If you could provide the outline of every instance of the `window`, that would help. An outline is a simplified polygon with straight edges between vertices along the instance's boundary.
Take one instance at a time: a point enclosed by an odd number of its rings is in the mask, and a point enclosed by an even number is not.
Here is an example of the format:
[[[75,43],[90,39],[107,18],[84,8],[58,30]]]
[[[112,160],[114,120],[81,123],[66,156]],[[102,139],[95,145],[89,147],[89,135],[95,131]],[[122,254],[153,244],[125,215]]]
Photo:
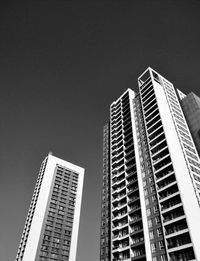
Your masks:
[[[147,216],[150,216],[151,214],[151,210],[149,209],[147,209]]]
[[[160,250],[164,249],[164,242],[163,241],[159,241],[159,246]]]
[[[158,224],[160,223],[160,219],[157,215],[157,217],[155,217],[155,221],[157,225]]]
[[[57,243],[61,242],[59,241],[61,240],[57,238],[53,238],[53,241]]]
[[[41,250],[48,250],[48,247],[44,245],[42,245]]]
[[[156,252],[156,244],[154,243],[152,243],[151,246],[152,253]]]
[[[162,254],[161,257],[161,261],[167,261],[166,255],[164,254]]]
[[[148,220],[148,224],[149,228],[152,227],[152,220],[150,220],[152,219]]]
[[[46,256],[48,256],[48,252],[42,251],[41,250],[41,255]]]
[[[149,236],[150,234],[150,239],[154,239],[155,235],[154,236],[154,231],[150,231]]]
[[[149,199],[147,198],[146,200],[145,198],[146,206],[149,205]]]
[[[200,182],[200,177],[194,174],[193,175],[194,179],[199,182]]]
[[[162,235],[162,231],[161,228],[158,228],[157,231],[158,237]]]
[[[149,179],[149,183],[152,184],[153,182],[153,177],[150,177]]]
[[[154,213],[157,213],[158,211],[158,206],[156,206],[158,205],[154,206]]]
[[[152,202],[155,202],[156,200],[156,196],[154,194],[152,197]]]

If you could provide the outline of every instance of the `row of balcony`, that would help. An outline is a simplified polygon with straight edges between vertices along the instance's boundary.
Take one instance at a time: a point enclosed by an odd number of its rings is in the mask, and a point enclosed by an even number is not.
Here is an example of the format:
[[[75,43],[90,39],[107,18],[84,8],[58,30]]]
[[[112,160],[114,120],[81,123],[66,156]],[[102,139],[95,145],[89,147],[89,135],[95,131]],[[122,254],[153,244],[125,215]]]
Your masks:
[[[170,261],[185,260],[189,260],[194,259],[194,254],[191,247],[191,242],[185,217],[183,207],[180,196],[169,152],[167,145],[165,136],[161,121],[157,104],[154,92],[152,87],[148,87],[147,89],[141,92],[145,120],[149,142],[150,149],[153,166],[159,199],[161,212],[163,219],[164,228],[167,241],[167,248],[169,249],[170,257]],[[191,252],[187,252],[190,247]],[[191,259],[187,259],[190,255]]]
[[[135,247],[135,245],[131,245],[130,247],[128,244],[128,246],[121,248],[116,248],[113,252],[113,261],[119,261],[126,260],[130,260],[131,257],[131,261],[138,260],[142,261],[146,260],[145,254],[145,250],[144,245],[139,246]]]
[[[124,109],[124,112],[119,111],[118,114],[115,114],[117,115],[112,117],[111,115],[111,125],[112,127],[116,126],[119,122],[119,121],[123,120],[124,127],[126,125],[126,121],[130,118],[130,112],[129,103],[127,107],[125,111]]]

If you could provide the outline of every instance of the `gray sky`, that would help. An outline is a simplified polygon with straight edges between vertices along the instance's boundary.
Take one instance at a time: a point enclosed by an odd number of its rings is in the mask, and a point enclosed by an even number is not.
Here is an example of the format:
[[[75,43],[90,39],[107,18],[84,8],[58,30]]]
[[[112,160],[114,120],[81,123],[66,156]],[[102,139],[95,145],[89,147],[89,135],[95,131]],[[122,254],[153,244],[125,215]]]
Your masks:
[[[21,1],[7,0],[0,3],[0,128],[1,132],[0,151],[0,261],[14,261],[16,254],[28,209],[41,162],[49,151],[53,151],[54,155],[86,168],[78,248],[77,261],[96,261],[99,257],[99,237],[100,215],[102,148],[102,127],[108,121],[109,107],[110,103],[123,93],[128,87],[137,90],[137,78],[149,65],[172,82],[178,88],[187,93],[192,91],[200,96],[200,15],[200,1],[160,0],[130,0],[106,0],[77,1],[67,0],[32,0]]]

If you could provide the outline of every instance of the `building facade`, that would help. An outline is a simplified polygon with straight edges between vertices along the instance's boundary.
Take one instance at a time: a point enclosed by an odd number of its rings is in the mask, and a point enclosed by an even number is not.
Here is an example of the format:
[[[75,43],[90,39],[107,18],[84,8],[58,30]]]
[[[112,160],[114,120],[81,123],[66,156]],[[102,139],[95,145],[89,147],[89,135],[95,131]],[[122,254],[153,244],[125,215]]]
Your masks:
[[[183,111],[185,116],[191,133],[196,146],[197,150],[200,156],[200,98],[192,92],[190,93],[181,99],[181,103]]]
[[[129,89],[110,105],[110,126],[106,128],[107,134],[103,152],[105,157],[105,149],[108,154],[103,163],[107,170],[103,172],[102,208],[102,222],[105,226],[101,226],[100,261],[117,261],[121,260],[134,261],[173,261],[200,260],[200,160],[189,129],[179,101],[177,92],[173,84],[149,67],[138,79],[139,90],[135,92]],[[106,211],[108,215],[107,223],[103,222]],[[105,193],[110,194],[105,198]]]
[[[76,255],[77,244],[79,223],[81,204],[82,193],[84,173],[84,169],[54,156],[49,154],[42,163],[32,198],[30,206],[21,239],[16,259],[16,261],[68,261],[66,260],[75,261]]]

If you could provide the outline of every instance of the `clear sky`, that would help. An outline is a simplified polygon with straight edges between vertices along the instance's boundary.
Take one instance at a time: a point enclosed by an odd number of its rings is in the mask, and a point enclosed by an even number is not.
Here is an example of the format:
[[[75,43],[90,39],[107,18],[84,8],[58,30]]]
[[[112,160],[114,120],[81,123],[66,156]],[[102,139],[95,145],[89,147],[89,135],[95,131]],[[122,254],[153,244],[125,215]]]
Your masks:
[[[2,0],[0,6],[0,143],[0,261],[14,261],[41,162],[49,151],[53,151],[54,155],[86,168],[80,228],[77,261],[97,261],[99,257],[99,241],[102,155],[102,128],[108,119],[110,103],[123,93],[128,87],[137,90],[137,78],[149,65],[172,82],[178,88],[187,93],[192,91],[200,96],[200,1],[168,0],[106,0],[77,1],[69,0]]]

